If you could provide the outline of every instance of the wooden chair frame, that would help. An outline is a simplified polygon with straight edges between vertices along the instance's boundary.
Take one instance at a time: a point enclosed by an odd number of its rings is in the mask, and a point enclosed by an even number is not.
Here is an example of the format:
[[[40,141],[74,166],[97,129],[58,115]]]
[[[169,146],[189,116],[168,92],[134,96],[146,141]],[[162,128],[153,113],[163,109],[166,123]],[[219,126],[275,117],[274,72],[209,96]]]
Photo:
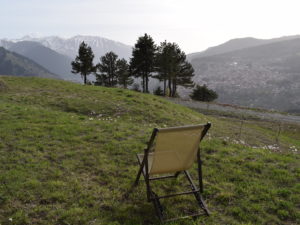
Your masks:
[[[133,187],[137,186],[139,182],[141,174],[143,174],[146,185],[147,194],[147,198],[148,202],[153,202],[154,207],[157,215],[161,222],[173,221],[178,219],[190,217],[194,217],[202,215],[207,215],[208,217],[210,213],[203,199],[201,193],[203,193],[202,168],[202,163],[200,153],[200,148],[198,148],[197,155],[197,161],[198,169],[197,167],[198,175],[198,181],[199,189],[195,184],[191,176],[187,170],[181,171],[176,172],[174,175],[154,177],[150,177],[148,167],[148,158],[149,152],[152,146],[156,136],[160,129],[154,128],[150,140],[146,149],[144,149],[144,156],[142,161],[137,156],[140,167],[135,181]],[[199,206],[205,213],[198,213],[176,218],[166,219],[165,218],[162,206],[160,202],[160,199],[172,197],[182,195],[188,195],[193,194]],[[150,181],[171,178],[176,178],[182,172],[183,172],[189,182],[191,187],[191,191],[177,193],[161,196],[156,195],[151,188]],[[199,144],[204,137],[211,126],[211,123],[205,124],[200,137]]]

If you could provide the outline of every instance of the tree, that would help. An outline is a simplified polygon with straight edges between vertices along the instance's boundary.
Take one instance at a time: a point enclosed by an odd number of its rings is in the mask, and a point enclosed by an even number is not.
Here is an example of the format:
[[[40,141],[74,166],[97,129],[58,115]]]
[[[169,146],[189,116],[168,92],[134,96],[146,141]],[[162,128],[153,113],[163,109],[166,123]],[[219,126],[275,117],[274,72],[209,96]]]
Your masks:
[[[76,73],[80,73],[84,80],[84,84],[88,83],[87,82],[87,75],[88,75],[96,70],[93,64],[94,55],[91,48],[86,44],[83,42],[82,42],[79,47],[78,54],[75,59],[75,60],[71,62],[72,67],[72,71],[71,72],[75,74]]]
[[[173,94],[175,94],[177,90],[177,85],[180,85],[186,87],[193,87],[194,85],[192,79],[194,75],[194,70],[191,64],[192,63],[190,63],[186,61],[186,57],[184,54],[184,61],[181,62],[179,72],[176,76],[174,80],[175,80],[176,84],[174,84],[173,90]]]
[[[176,43],[171,43],[165,41],[158,47],[158,51],[156,55],[155,62],[157,75],[154,77],[164,82],[164,94],[175,98],[178,85],[189,87],[193,85],[192,78],[194,74],[194,71],[191,64],[186,61],[186,55],[179,47]]]
[[[153,40],[151,36],[150,36],[146,34],[143,36],[138,38],[137,42],[134,47],[133,49],[132,56],[133,56],[130,61],[130,64],[131,72],[135,77],[139,77],[142,78],[142,86],[143,92],[149,92],[148,84],[149,82],[149,78],[154,70],[154,58],[156,51],[156,47]]]
[[[157,50],[157,52],[155,56],[155,71],[158,73],[153,77],[163,82],[163,95],[166,95],[167,87],[166,89],[168,75],[169,71],[170,64],[169,60],[171,56],[170,55],[170,44],[165,41],[161,43]]]
[[[118,84],[122,86],[126,89],[129,85],[133,84],[133,80],[129,71],[129,66],[126,60],[123,58],[124,59],[119,59],[116,64],[117,70],[116,72],[117,76]]]
[[[105,55],[100,58],[100,63],[96,66],[98,71],[101,73],[99,74],[96,73],[96,80],[95,84],[111,87],[115,86],[117,83],[117,61],[118,57],[113,51],[106,53]]]
[[[216,92],[211,89],[208,89],[208,88],[205,84],[202,86],[197,85],[190,96],[193,100],[209,102],[214,100],[218,98],[218,96]]]

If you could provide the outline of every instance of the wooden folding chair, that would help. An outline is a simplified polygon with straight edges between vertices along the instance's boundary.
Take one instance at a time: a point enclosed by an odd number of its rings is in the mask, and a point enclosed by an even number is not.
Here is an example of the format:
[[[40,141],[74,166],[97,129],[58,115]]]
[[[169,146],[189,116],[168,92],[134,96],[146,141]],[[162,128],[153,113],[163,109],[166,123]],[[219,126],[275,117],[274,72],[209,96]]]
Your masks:
[[[209,215],[209,211],[206,206],[202,198],[201,193],[203,193],[202,173],[199,144],[206,134],[212,124],[208,123],[203,125],[184,126],[182,127],[164,128],[160,129],[156,128],[153,131],[147,148],[145,149],[143,154],[137,154],[137,156],[140,167],[135,181],[133,187],[137,186],[142,173],[145,179],[147,194],[147,199],[149,202],[153,202],[157,215],[161,222],[176,220],[182,218],[189,217],[193,217],[201,215]],[[180,195],[187,195],[189,194],[193,194],[199,206],[205,213],[198,213],[178,218],[166,219],[163,210],[160,199],[172,197]],[[183,171],[191,186],[191,191],[189,191],[161,196],[156,195],[152,190],[150,185],[150,181],[168,178],[176,178]],[[198,162],[198,181],[199,187],[198,189],[187,170],[191,168],[195,160]],[[164,174],[164,176],[154,176]]]

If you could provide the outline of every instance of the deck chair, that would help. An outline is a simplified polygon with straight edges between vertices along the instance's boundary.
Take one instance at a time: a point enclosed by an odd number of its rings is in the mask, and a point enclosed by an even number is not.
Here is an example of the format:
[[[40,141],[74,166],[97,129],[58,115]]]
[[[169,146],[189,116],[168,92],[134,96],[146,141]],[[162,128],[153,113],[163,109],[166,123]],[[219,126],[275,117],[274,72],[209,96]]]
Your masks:
[[[140,167],[135,181],[133,187],[137,186],[142,173],[145,179],[147,194],[147,199],[149,202],[153,202],[156,213],[161,222],[171,221],[188,217],[195,217],[201,215],[209,215],[209,211],[206,206],[202,198],[201,193],[203,193],[202,173],[199,144],[206,134],[212,124],[208,123],[203,125],[198,125],[178,127],[157,129],[159,128],[154,128],[148,145],[143,154],[137,154],[137,157]],[[199,206],[204,212],[185,216],[185,217],[166,219],[163,210],[160,199],[172,197],[180,195],[187,195],[189,194],[193,194]],[[151,188],[150,181],[169,178],[176,178],[180,173],[184,173],[191,186],[191,190],[189,191],[161,196],[156,195]],[[198,189],[187,170],[190,169],[196,160],[198,164],[198,183],[199,187]]]

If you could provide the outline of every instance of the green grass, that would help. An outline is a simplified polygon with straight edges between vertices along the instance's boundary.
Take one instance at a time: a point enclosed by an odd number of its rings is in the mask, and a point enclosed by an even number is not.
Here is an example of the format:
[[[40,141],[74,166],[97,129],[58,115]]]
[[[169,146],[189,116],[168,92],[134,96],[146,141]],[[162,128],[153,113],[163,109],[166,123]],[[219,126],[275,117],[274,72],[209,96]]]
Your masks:
[[[124,195],[131,185],[138,170],[135,154],[143,150],[153,128],[202,123],[211,121],[213,125],[209,134],[203,143],[202,149],[204,181],[205,188],[204,197],[212,215],[208,217],[201,217],[196,220],[189,219],[178,221],[172,224],[299,224],[300,180],[300,128],[294,125],[286,124],[279,138],[279,150],[263,149],[264,146],[274,144],[277,132],[275,123],[248,120],[242,127],[241,142],[239,138],[240,120],[205,116],[185,107],[173,104],[158,97],[122,89],[85,86],[62,81],[34,78],[0,77],[1,84],[5,84],[5,88],[0,89],[0,224],[158,224],[152,204],[147,202],[145,188],[143,181],[128,199],[124,199]],[[163,202],[170,216],[191,212],[196,209],[196,202],[190,197],[178,197]],[[177,180],[159,181],[154,186],[156,193],[184,190],[188,186],[181,175]],[[294,145],[298,152],[290,150]],[[190,171],[196,177],[195,168]]]

